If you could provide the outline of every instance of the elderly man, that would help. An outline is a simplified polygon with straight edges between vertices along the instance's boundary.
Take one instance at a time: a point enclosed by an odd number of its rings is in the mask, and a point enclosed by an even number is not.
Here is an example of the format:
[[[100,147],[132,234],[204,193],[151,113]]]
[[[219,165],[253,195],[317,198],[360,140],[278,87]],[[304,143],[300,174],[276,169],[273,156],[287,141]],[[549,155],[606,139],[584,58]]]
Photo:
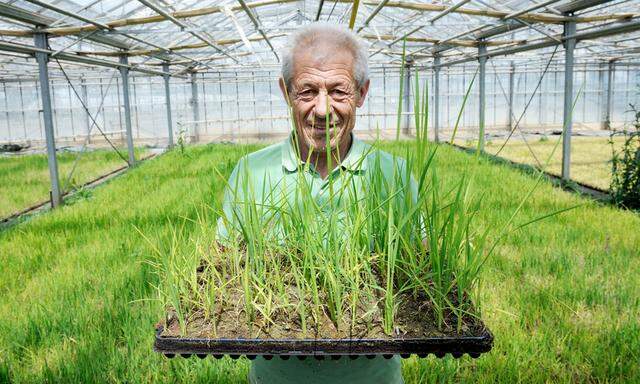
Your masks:
[[[320,204],[328,200],[329,182],[338,183],[348,174],[350,179],[363,185],[367,169],[376,161],[376,166],[387,179],[392,177],[393,168],[401,164],[390,155],[372,148],[353,136],[357,108],[362,106],[369,88],[367,49],[353,32],[339,26],[316,23],[303,28],[293,35],[283,61],[280,87],[287,103],[291,107],[295,129],[287,140],[245,156],[235,168],[229,181],[229,186],[238,185],[238,178],[248,177],[255,199],[265,198],[259,194],[265,184],[296,185],[295,180],[301,171],[311,187],[311,193]],[[402,383],[399,357],[385,359],[380,356],[373,359],[359,358],[354,360],[343,358],[338,360],[294,359],[285,360],[256,358],[252,364],[249,379],[251,383],[378,383]],[[224,212],[228,219],[232,217],[233,201],[237,201],[237,193],[231,193],[228,188],[225,195]],[[219,236],[224,237],[229,235],[226,225],[218,225]]]

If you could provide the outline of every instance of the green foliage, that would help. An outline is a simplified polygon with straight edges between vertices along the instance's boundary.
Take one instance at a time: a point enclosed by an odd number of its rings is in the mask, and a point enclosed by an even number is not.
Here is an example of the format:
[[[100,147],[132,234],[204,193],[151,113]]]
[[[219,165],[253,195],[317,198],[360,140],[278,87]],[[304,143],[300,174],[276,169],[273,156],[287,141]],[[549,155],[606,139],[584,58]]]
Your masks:
[[[402,51],[400,72],[399,83],[399,91],[397,112],[396,137],[397,142],[400,138],[400,134],[402,118],[402,108],[404,96],[404,86],[405,88],[404,79],[404,71],[410,69],[406,68],[405,60],[406,58],[406,37],[403,40],[403,47]],[[407,104],[410,100],[404,100]],[[409,84],[405,85],[409,87]]]
[[[73,189],[72,193],[65,198],[65,204],[68,205],[74,204],[82,200],[90,199],[93,195],[93,191],[91,188],[84,186],[78,186]]]
[[[325,204],[316,202],[305,174],[310,171],[307,160],[305,172],[297,172],[293,187],[278,179],[275,185],[255,186],[249,182],[252,170],[246,167],[247,162],[240,163],[238,175],[228,187],[232,198],[232,207],[223,218],[226,228],[232,232],[231,242],[223,238],[225,248],[220,252],[214,234],[206,234],[205,245],[179,250],[184,241],[176,239],[170,252],[158,254],[159,259],[175,260],[174,253],[180,254],[181,263],[160,270],[164,281],[159,287],[160,298],[168,306],[176,308],[178,318],[184,320],[188,311],[208,314],[207,321],[215,326],[224,314],[212,307],[232,308],[238,302],[237,293],[241,294],[244,303],[242,319],[254,338],[276,324],[276,319],[294,318],[305,334],[310,323],[318,325],[325,312],[338,332],[380,320],[385,333],[391,336],[395,329],[395,318],[401,295],[406,294],[429,302],[440,330],[462,332],[462,316],[477,316],[481,306],[479,290],[481,269],[500,241],[524,225],[513,225],[522,204],[501,224],[490,228],[477,227],[474,220],[482,210],[481,201],[474,191],[474,177],[470,167],[462,172],[452,186],[445,188],[440,180],[437,153],[440,147],[428,141],[428,97],[426,80],[421,89],[419,75],[416,71],[414,91],[415,144],[405,150],[404,159],[393,158],[392,174],[382,167],[380,154],[372,148],[363,187],[358,185],[353,174],[338,167],[340,178],[329,176],[329,196]],[[199,279],[215,299],[203,293],[193,274],[199,260],[212,267],[204,270]],[[453,324],[446,322],[446,313],[455,314]],[[474,309],[469,302],[470,295],[476,299]],[[525,194],[523,203],[534,190]],[[469,91],[462,102],[464,107]]]
[[[611,193],[614,203],[623,207],[636,210],[640,210],[640,112],[634,105],[630,105],[634,120],[631,124],[623,129],[612,132],[610,141],[613,153],[612,160],[612,178],[610,188]],[[617,136],[623,138],[623,142],[621,148],[615,150],[613,138]]]
[[[256,146],[211,145],[185,148],[191,159],[170,152],[144,163],[94,191],[93,198],[38,216],[0,233],[0,352],[0,382],[28,383],[43,382],[84,382],[235,383],[246,382],[249,362],[245,359],[167,359],[153,352],[153,325],[159,321],[164,309],[154,288],[161,283],[150,263],[170,263],[155,256],[153,249],[135,228],[144,234],[165,253],[170,248],[174,230],[179,230],[177,249],[187,250],[204,229],[199,222],[204,220],[212,231],[216,217],[203,218],[199,208],[204,203],[219,207],[223,183],[242,154],[256,150]],[[483,316],[496,338],[494,350],[480,358],[410,359],[402,361],[405,383],[444,382],[474,383],[553,382],[634,382],[640,375],[638,363],[640,296],[638,251],[640,219],[636,214],[604,206],[562,191],[544,182],[523,205],[518,223],[529,221],[549,210],[559,210],[582,204],[579,208],[506,237],[481,271]],[[483,208],[475,219],[478,228],[495,227],[506,221],[522,200],[522,191],[531,189],[537,182],[531,175],[442,146],[438,151],[438,174],[443,191],[455,188],[463,171],[473,166],[476,190],[482,193]],[[414,151],[416,143],[403,141],[395,143],[380,143],[381,149],[403,156],[408,145]],[[221,172],[221,179],[214,176],[216,167]]]
[[[35,154],[6,157],[0,156],[0,219],[35,204],[49,199],[49,192],[51,187],[46,154]],[[85,152],[74,170],[73,184],[77,186],[119,167],[126,165],[114,150],[93,150]],[[57,155],[60,179],[61,183],[65,182],[72,169],[78,153],[59,151]],[[145,154],[145,149],[136,149],[136,157],[139,158]]]
[[[187,143],[187,135],[188,131],[184,128],[181,128],[178,132],[178,137],[177,142],[179,150],[182,155],[185,155],[185,147]]]

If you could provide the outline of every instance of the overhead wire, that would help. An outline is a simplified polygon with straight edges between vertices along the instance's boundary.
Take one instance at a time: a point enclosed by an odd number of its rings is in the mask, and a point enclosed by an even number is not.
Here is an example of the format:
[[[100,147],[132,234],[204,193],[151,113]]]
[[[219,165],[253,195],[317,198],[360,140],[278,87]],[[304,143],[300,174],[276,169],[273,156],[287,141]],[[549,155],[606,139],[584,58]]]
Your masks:
[[[517,128],[524,142],[535,161],[539,166],[542,166],[540,162],[532,148],[528,142],[524,133],[519,126],[519,119],[517,119],[511,108],[509,108],[510,118],[517,120],[513,128]],[[499,76],[494,76],[496,77],[504,98],[508,105],[510,102],[509,97],[507,96]],[[491,64],[494,70],[494,74],[497,73],[497,70],[492,60],[491,59]],[[501,151],[498,151],[497,155]],[[525,107],[525,112],[527,107]]]
[[[81,97],[76,89],[73,85],[68,75],[57,58],[54,58],[58,66],[71,89],[81,104],[87,115],[92,120],[92,125],[90,126],[82,148],[75,161],[70,173],[65,182],[64,188],[68,187],[71,178],[83,153],[86,149],[92,128],[95,126],[107,142],[123,161],[128,164],[128,160],[118,149],[115,145],[108,137],[90,112],[82,97]],[[102,106],[106,97],[107,92],[105,92],[101,101],[100,107]],[[112,81],[115,76],[115,71],[109,82],[108,86],[110,87]]]
[[[542,82],[550,66],[557,51],[559,46],[555,46],[554,50],[551,55],[536,85],[536,86],[524,108],[524,109],[517,120],[515,125],[510,131],[505,141],[496,153],[495,156],[499,155],[509,141],[516,129],[519,129],[520,123],[522,119],[526,113]],[[526,144],[533,156],[538,166],[542,167],[542,165],[524,137],[523,133],[523,138]],[[506,97],[502,84],[498,76],[498,81],[501,88]],[[495,72],[495,67],[492,61],[492,65]]]
[[[334,3],[330,12],[327,18],[327,22],[329,20],[333,13],[335,9],[338,2],[338,0],[334,0]]]

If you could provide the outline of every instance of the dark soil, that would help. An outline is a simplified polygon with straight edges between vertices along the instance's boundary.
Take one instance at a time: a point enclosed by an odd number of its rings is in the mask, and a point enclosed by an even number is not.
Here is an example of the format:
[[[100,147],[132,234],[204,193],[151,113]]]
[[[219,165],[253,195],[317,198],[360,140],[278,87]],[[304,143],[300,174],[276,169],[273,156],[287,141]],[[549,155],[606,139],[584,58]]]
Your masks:
[[[408,293],[399,295],[396,300],[398,306],[394,322],[393,334],[389,335],[384,332],[382,323],[383,309],[383,299],[378,297],[377,302],[362,302],[357,305],[355,323],[351,324],[352,315],[348,309],[344,311],[343,321],[337,324],[330,319],[325,304],[316,319],[309,313],[306,322],[306,333],[303,329],[298,311],[275,310],[270,322],[257,314],[250,327],[245,309],[242,287],[228,290],[230,297],[225,297],[225,307],[216,304],[215,314],[207,316],[202,310],[192,310],[185,314],[185,326],[181,328],[178,316],[173,308],[168,308],[166,319],[162,322],[163,330],[160,337],[175,337],[213,339],[246,339],[250,338],[271,339],[380,339],[477,336],[484,335],[488,331],[478,317],[467,314],[462,315],[458,329],[458,316],[450,310],[444,311],[442,324],[439,324],[431,300],[424,296],[415,297]],[[301,299],[308,312],[314,306],[309,298],[298,298],[296,286],[292,284],[286,288],[293,307],[300,304]],[[468,312],[475,313],[473,306],[465,296]],[[197,272],[202,274],[206,267],[201,265]],[[450,301],[454,303],[458,300],[451,295]],[[380,309],[372,311],[369,309],[376,308]]]
[[[250,329],[243,310],[239,308],[235,308],[222,312],[216,319],[216,325],[200,311],[187,314],[185,332],[181,331],[177,315],[173,310],[169,309],[167,317],[163,325],[162,337],[175,337],[221,339],[255,338],[274,339],[359,339],[414,338],[468,336],[479,336],[485,333],[486,329],[479,319],[469,316],[463,316],[459,333],[457,329],[457,316],[450,312],[445,314],[444,325],[440,328],[437,324],[435,314],[428,301],[418,301],[409,295],[405,295],[399,299],[399,307],[395,320],[394,335],[388,335],[384,333],[381,320],[377,320],[369,324],[357,323],[352,327],[346,326],[337,328],[327,315],[316,324],[309,324],[306,334],[302,330],[299,319],[292,313],[293,318],[284,316],[276,316],[273,320],[275,324],[255,326]],[[241,297],[238,306],[242,307]]]

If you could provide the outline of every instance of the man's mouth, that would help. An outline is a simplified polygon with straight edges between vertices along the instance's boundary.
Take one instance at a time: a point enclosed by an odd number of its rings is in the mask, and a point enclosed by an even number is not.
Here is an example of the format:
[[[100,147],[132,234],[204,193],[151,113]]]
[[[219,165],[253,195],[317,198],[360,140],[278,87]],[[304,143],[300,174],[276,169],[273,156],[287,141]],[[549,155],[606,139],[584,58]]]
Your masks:
[[[342,122],[329,122],[327,125],[327,121],[316,121],[312,124],[308,123],[307,127],[320,130],[325,130],[328,125],[329,129],[340,127],[341,123]]]

